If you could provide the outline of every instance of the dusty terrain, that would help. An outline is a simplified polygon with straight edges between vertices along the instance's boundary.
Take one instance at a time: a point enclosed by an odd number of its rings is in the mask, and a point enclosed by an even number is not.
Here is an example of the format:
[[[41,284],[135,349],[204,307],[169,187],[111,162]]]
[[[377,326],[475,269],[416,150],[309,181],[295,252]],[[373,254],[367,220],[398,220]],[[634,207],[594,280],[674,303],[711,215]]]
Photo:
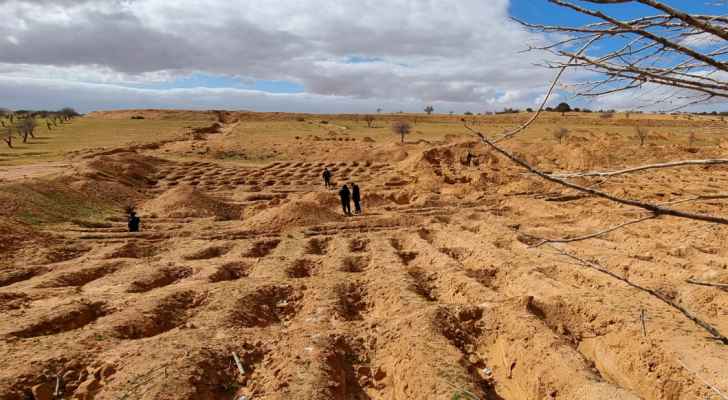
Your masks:
[[[667,217],[647,220],[589,240],[536,247],[533,238],[575,237],[599,231],[643,215],[639,210],[580,195],[532,177],[471,139],[456,117],[420,117],[405,145],[387,130],[391,120],[412,116],[379,116],[377,129],[354,117],[299,116],[282,114],[216,113],[219,126],[194,133],[189,127],[145,145],[77,146],[61,160],[70,167],[45,173],[37,164],[28,178],[9,168],[0,177],[0,329],[0,399],[51,399],[57,386],[62,399],[282,399],[720,399],[717,390],[728,392],[728,347],[659,298],[562,256],[555,248],[601,264],[616,275],[659,293],[728,335],[728,293],[720,288],[690,284],[688,280],[728,284],[728,227]],[[725,157],[724,124],[717,120],[643,115],[610,119],[553,113],[506,146],[546,171],[609,169],[677,159]],[[728,167],[715,166],[657,170],[607,179],[578,179],[614,194],[663,204],[728,191]],[[362,187],[364,215],[343,217],[335,191],[324,190],[320,174],[327,165],[338,184],[354,181]],[[708,198],[672,204],[676,208],[728,216],[725,200]],[[96,126],[142,114],[149,120],[175,120],[174,112],[137,112],[89,115]],[[475,128],[494,134],[525,119],[526,115],[488,117],[475,121]],[[142,218],[142,233],[126,233],[123,205],[135,203]],[[210,114],[180,113],[180,121],[197,120],[194,130],[211,122]],[[635,125],[651,127],[646,146],[640,146],[632,131]],[[549,132],[566,124],[572,134],[560,145]],[[468,151],[477,156],[477,166],[463,162]],[[688,142],[689,131],[700,134]]]

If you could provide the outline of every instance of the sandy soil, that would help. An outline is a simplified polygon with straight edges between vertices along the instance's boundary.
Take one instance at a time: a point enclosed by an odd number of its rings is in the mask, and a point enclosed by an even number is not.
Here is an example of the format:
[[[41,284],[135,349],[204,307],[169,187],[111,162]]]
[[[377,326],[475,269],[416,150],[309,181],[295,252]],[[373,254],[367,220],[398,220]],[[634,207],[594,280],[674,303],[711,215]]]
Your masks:
[[[0,182],[6,182],[34,178],[38,178],[59,173],[68,168],[71,164],[64,162],[51,162],[49,163],[41,163],[25,166],[5,166],[0,169]]]
[[[228,121],[220,134],[127,153],[91,157],[68,176],[74,188],[98,187],[102,184],[137,189],[143,232],[129,235],[121,213],[99,222],[70,221],[43,227],[43,242],[17,241],[0,269],[0,399],[50,399],[57,383],[66,399],[372,399],[719,399],[706,382],[728,391],[728,348],[667,303],[608,275],[580,266],[548,246],[534,247],[532,236],[551,238],[581,236],[643,215],[638,211],[567,191],[532,178],[476,143],[464,139],[438,144],[375,144],[359,139],[343,142],[293,140],[275,150],[290,159],[257,165],[218,161],[202,151],[196,161],[180,161],[178,156],[203,147],[223,148],[237,121]],[[728,294],[719,288],[690,284],[687,279],[728,284],[728,228],[662,216],[590,240],[557,245],[682,305],[726,335],[728,331]],[[720,156],[720,147],[688,152],[676,145],[610,152],[609,138],[556,144],[551,137],[537,148],[515,144],[515,150],[547,169],[576,170],[674,158]],[[728,184],[728,170],[724,166],[657,171],[613,178],[599,184],[604,191],[656,202],[669,202],[700,193],[722,193]],[[338,184],[354,181],[362,187],[364,215],[343,217],[335,191],[324,190],[319,174],[328,166]],[[728,215],[728,207],[719,199],[675,204],[685,210]],[[32,234],[0,224],[0,230],[26,239]],[[468,149],[479,157],[477,167],[461,162]]]

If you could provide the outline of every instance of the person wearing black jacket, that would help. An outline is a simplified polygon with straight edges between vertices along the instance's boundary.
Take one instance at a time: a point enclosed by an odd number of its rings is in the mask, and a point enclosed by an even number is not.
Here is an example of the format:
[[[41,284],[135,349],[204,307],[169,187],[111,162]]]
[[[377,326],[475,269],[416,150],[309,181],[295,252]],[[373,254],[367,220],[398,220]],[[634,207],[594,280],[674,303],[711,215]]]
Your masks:
[[[328,190],[331,186],[332,188],[331,179],[332,173],[327,169],[329,168],[325,168],[322,175],[324,180],[325,186]]]
[[[360,190],[358,185],[354,183],[351,183],[352,189],[352,199],[354,203],[355,209],[355,214],[361,214],[362,212],[361,207],[361,203]]]
[[[346,185],[343,185],[339,192],[340,197],[343,210],[346,216],[347,215],[351,215],[351,206],[350,202],[351,198],[351,193]]]

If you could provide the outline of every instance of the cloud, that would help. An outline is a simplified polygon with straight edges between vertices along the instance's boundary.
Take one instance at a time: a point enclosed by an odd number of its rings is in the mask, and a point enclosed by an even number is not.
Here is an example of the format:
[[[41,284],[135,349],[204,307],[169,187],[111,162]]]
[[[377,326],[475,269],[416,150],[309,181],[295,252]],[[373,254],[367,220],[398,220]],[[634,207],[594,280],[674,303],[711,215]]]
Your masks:
[[[1,1],[7,23],[0,25],[0,77],[34,85],[31,91],[42,97],[37,84],[42,81],[65,86],[70,91],[107,84],[114,88],[107,96],[120,96],[116,102],[104,102],[106,108],[129,104],[123,87],[173,80],[193,74],[227,75],[247,82],[265,80],[289,81],[304,88],[306,97],[288,96],[285,105],[297,103],[301,110],[311,108],[303,102],[317,99],[315,104],[327,104],[322,98],[348,102],[349,107],[387,103],[395,108],[422,107],[424,103],[436,103],[479,112],[488,107],[531,105],[552,78],[552,72],[532,65],[541,61],[543,54],[518,54],[531,42],[540,42],[544,38],[524,30],[508,18],[509,0],[462,0],[454,3],[431,0],[364,0],[353,2],[335,2],[320,0],[196,0],[82,0]],[[247,108],[262,109],[275,102],[233,91],[215,94],[217,106],[245,104]],[[174,90],[166,94],[156,91],[142,98],[179,105],[172,97]],[[188,105],[200,108],[206,103],[196,97]],[[23,96],[32,108],[40,99]],[[247,101],[252,98],[261,101],[257,105]],[[92,94],[84,91],[83,99]]]

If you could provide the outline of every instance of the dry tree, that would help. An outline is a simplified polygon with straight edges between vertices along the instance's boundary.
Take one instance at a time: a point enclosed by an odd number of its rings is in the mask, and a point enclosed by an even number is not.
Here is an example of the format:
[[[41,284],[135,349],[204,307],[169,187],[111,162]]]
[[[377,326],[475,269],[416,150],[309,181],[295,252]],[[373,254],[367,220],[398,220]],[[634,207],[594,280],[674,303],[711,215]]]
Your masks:
[[[392,125],[392,129],[393,133],[400,135],[401,141],[401,143],[404,143],[405,137],[405,136],[411,132],[411,127],[409,123],[405,121],[395,121]]]
[[[591,22],[581,26],[547,25],[517,21],[529,28],[546,33],[546,37],[558,38],[558,42],[534,48],[544,50],[552,54],[546,65],[558,71],[537,112],[525,123],[506,133],[496,137],[490,137],[474,129],[465,122],[465,127],[495,152],[539,178],[586,195],[642,210],[647,213],[631,223],[667,216],[717,224],[728,225],[728,217],[672,208],[671,204],[677,204],[681,201],[659,204],[607,192],[589,184],[576,183],[570,178],[601,177],[605,178],[661,168],[675,168],[699,165],[728,164],[728,159],[685,160],[637,166],[615,171],[599,171],[575,173],[547,173],[535,167],[500,143],[512,138],[529,127],[540,115],[566,69],[587,70],[596,78],[572,85],[577,95],[589,97],[602,96],[637,89],[661,88],[669,92],[669,97],[653,101],[653,105],[670,103],[680,108],[717,99],[728,100],[728,16],[690,14],[656,0],[545,0],[550,3],[590,18]],[[628,3],[639,5],[634,10],[645,14],[627,19],[614,16],[612,5]],[[728,338],[697,317],[690,318],[709,332],[712,337],[728,345]],[[630,224],[629,220],[619,226],[569,241],[587,240]],[[709,196],[701,195],[683,200],[692,201],[709,198]],[[541,243],[559,242],[553,239],[543,239]]]
[[[375,118],[373,115],[369,114],[363,117],[364,120],[367,124],[368,128],[372,128],[374,126]]]
[[[640,146],[644,146],[644,145],[649,133],[648,129],[644,127],[635,127],[635,131],[638,138],[640,142]]]
[[[0,129],[0,136],[5,143],[6,143],[8,147],[12,149],[13,147],[12,142],[13,128],[12,124],[7,126],[3,125]]]
[[[554,43],[532,48],[545,50],[557,56],[546,65],[558,69],[564,67],[586,70],[595,73],[595,79],[575,84],[574,89],[577,95],[591,97],[605,95],[637,88],[657,87],[670,89],[656,103],[672,103],[675,109],[717,98],[728,99],[728,83],[724,78],[728,70],[728,16],[691,14],[656,0],[547,0],[552,4],[589,18],[592,22],[579,26],[533,24],[518,20],[523,26],[549,34],[561,34],[564,38]],[[628,19],[616,17],[612,12],[611,4],[637,3],[645,14],[638,17]],[[581,43],[588,43],[588,51],[574,52],[573,47]]]
[[[563,144],[563,140],[567,138],[569,134],[569,130],[563,127],[556,130],[553,135],[558,140],[559,144]]]
[[[23,143],[27,143],[28,138],[29,136],[35,138],[34,133],[37,126],[37,122],[35,118],[31,116],[29,116],[18,122],[18,129],[23,139]]]

